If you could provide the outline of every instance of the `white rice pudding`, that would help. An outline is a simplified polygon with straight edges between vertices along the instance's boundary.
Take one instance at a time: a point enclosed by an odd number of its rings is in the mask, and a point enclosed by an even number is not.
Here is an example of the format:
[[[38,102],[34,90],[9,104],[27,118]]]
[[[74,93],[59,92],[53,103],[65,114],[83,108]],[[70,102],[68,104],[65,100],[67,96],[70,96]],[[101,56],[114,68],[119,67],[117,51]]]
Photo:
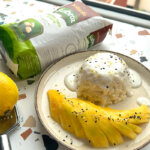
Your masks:
[[[115,55],[111,53],[104,52],[100,52],[90,57],[86,59],[85,59],[79,71],[77,83],[77,93],[78,97],[83,98],[102,105],[106,105],[116,103],[123,100],[129,95],[129,91],[131,86],[130,84],[128,67],[124,60],[116,55]]]

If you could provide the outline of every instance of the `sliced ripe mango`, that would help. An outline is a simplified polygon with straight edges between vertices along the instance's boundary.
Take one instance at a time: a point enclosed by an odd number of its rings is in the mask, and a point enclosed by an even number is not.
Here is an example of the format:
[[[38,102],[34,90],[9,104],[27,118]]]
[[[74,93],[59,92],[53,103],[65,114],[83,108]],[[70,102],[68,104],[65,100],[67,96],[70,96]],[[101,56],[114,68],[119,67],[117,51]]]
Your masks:
[[[128,124],[123,123],[125,122],[119,122],[115,121],[113,122],[114,121],[111,122],[114,127],[123,135],[131,139],[135,139],[136,138],[136,134],[128,125]]]
[[[99,125],[100,124],[95,124],[94,119],[95,115],[94,114],[95,112],[92,108],[91,110],[91,106],[86,103],[82,103],[82,101],[78,99],[74,99],[75,101],[77,100],[79,105],[78,110],[79,111],[77,111],[79,115],[78,114],[78,118],[83,127],[85,133],[87,137],[91,142],[94,147],[108,147],[109,145],[108,139],[107,138],[103,131],[101,129]],[[92,114],[94,115],[89,115]],[[94,125],[94,129],[93,127]]]
[[[86,137],[85,136],[85,134],[82,126],[81,125],[80,121],[79,123],[77,116],[78,118],[77,114],[78,116],[77,112],[76,114],[77,110],[75,112],[75,107],[78,108],[78,102],[76,101],[75,100],[73,104],[72,102],[73,101],[69,99],[65,99],[63,103],[63,108],[66,116],[67,116],[71,123],[72,127],[74,131],[74,133],[77,137],[82,138]]]
[[[66,98],[63,94],[58,91],[54,90],[49,90],[47,94],[48,94],[48,97],[50,105],[50,109],[51,117],[56,121],[61,124],[62,128],[76,135],[77,137],[82,138],[87,138],[91,143],[94,147],[108,147],[110,142],[111,145],[118,145],[122,143],[123,143],[123,136],[125,136],[131,139],[135,139],[137,135],[138,134],[142,132],[142,129],[137,125],[143,123],[150,121],[147,119],[150,118],[150,111],[147,106],[143,105],[137,108],[129,110],[117,110],[107,107],[101,107],[94,104],[93,103],[76,98]]]

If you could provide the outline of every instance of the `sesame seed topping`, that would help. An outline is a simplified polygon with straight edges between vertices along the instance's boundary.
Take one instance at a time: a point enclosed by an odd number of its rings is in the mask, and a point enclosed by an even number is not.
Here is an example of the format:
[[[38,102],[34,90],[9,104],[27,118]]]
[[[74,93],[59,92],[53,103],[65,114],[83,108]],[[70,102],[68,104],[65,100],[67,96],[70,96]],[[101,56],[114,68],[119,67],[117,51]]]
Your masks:
[[[141,119],[140,115],[139,117],[138,115],[137,118]]]
[[[107,88],[109,88],[108,84],[106,87]]]

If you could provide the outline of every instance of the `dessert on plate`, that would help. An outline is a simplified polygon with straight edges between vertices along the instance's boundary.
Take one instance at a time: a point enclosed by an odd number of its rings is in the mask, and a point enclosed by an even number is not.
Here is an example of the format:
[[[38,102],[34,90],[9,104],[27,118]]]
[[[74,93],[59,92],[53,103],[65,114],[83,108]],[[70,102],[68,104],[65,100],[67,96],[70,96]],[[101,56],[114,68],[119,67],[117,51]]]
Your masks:
[[[81,139],[86,139],[95,147],[109,147],[109,145],[115,146],[124,143],[124,137],[126,137],[133,140],[142,132],[142,128],[138,125],[148,122],[150,117],[150,112],[149,108],[145,104],[133,109],[127,110],[118,110],[107,107],[105,105],[114,104],[126,99],[127,96],[132,96],[131,88],[135,88],[140,87],[141,83],[141,79],[137,72],[129,68],[125,61],[121,58],[114,54],[106,52],[99,52],[89,57],[83,61],[81,65],[76,72],[72,72],[64,77],[64,82],[69,90],[77,93],[77,98],[76,96],[72,98],[68,97],[61,92],[61,90],[51,89],[47,91],[51,116],[54,120],[60,124],[63,129],[74,134],[77,137]]]
[[[131,87],[131,84],[129,78],[129,72],[128,67],[124,60],[116,55],[115,55],[111,53],[104,52],[100,52],[93,55],[91,56],[84,60],[84,61],[79,71],[77,83],[77,93],[78,97],[86,99],[98,104],[102,105],[106,105],[116,103],[123,100],[129,95],[129,91]]]

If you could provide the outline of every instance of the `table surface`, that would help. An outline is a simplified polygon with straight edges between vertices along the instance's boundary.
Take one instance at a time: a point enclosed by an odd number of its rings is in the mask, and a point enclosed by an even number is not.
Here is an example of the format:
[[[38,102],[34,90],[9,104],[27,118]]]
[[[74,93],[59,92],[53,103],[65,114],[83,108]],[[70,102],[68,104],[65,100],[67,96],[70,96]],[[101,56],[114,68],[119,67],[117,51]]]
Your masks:
[[[20,123],[20,127],[15,131],[9,135],[10,140],[12,148],[12,150],[33,150],[31,149],[40,150],[46,150],[50,149],[55,150],[55,149],[62,150],[67,150],[67,148],[55,141],[47,132],[41,124],[36,113],[34,103],[35,105],[35,92],[37,84],[41,74],[23,81],[15,78],[10,72],[4,63],[0,55],[0,71],[5,73],[9,75],[16,83],[19,89],[19,95],[20,93],[19,99],[17,103],[17,107],[19,112]],[[150,69],[150,30],[140,27],[127,24],[116,21],[111,20],[114,24],[113,26],[112,35],[107,35],[106,39],[101,43],[91,48],[91,49],[108,50],[118,52],[129,56],[135,59],[140,62],[148,68]],[[17,16],[22,15],[23,17],[24,10],[28,10],[26,13],[30,14],[33,10],[39,13],[43,13],[46,11],[52,11],[57,8],[56,6],[32,0],[2,0],[0,3],[0,24],[15,21],[19,21]],[[150,143],[142,149],[143,150],[150,150]]]

